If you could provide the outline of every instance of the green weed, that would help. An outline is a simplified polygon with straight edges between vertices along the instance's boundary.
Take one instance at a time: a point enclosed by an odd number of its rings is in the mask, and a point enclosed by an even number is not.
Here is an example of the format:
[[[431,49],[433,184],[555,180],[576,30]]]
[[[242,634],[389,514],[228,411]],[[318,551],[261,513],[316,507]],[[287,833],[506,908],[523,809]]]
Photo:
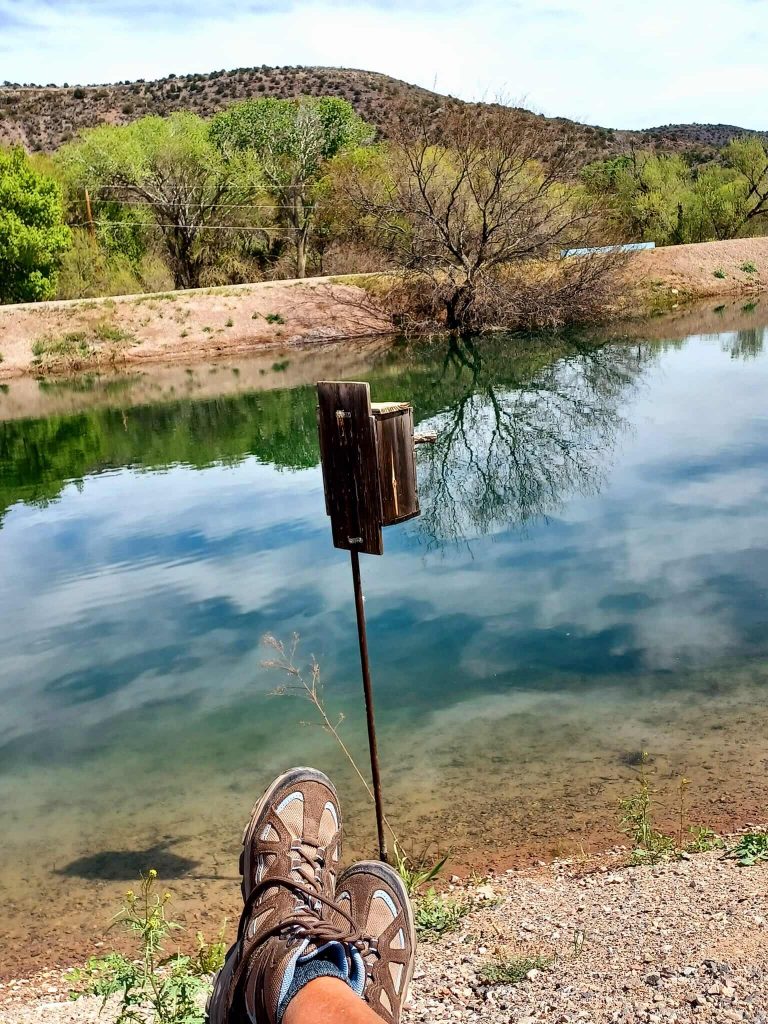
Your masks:
[[[478,972],[479,981],[486,985],[496,985],[505,984],[514,985],[524,980],[531,970],[547,970],[554,964],[554,959],[540,956],[524,957],[508,957],[498,956],[481,966]]]
[[[107,322],[99,322],[91,328],[91,332],[95,340],[103,342],[115,342],[119,343],[134,340],[134,336],[120,328]]]
[[[234,321],[230,316],[225,323],[225,327],[230,328],[234,325]]]
[[[697,826],[689,829],[689,833],[691,838],[686,847],[686,851],[690,853],[699,853],[708,852],[715,849],[721,849],[725,846],[723,839],[711,829],[705,826]]]
[[[290,360],[283,360],[283,361],[272,363],[272,372],[281,372],[285,371],[290,364]]]
[[[130,933],[135,944],[134,956],[130,957],[114,952],[98,957],[91,957],[84,968],[73,970],[67,976],[71,987],[70,996],[73,1000],[86,995],[102,997],[103,1005],[114,995],[120,998],[114,1024],[201,1024],[205,1020],[204,997],[210,987],[209,976],[223,964],[225,946],[221,935],[211,944],[207,944],[201,934],[197,932],[197,948],[193,956],[177,954],[163,956],[163,946],[172,932],[179,930],[180,926],[166,917],[166,907],[170,899],[170,893],[159,894],[156,890],[157,872],[152,870],[142,876],[138,894],[129,889],[112,924]]]
[[[714,271],[714,277],[720,279],[725,279],[727,275],[722,268],[719,268]]]
[[[444,867],[447,860],[447,855],[431,864],[428,863],[426,850],[417,859],[405,852],[395,839],[394,848],[395,868],[405,884],[408,894],[413,896],[425,885],[435,880],[439,875]]]
[[[35,340],[32,345],[33,365],[39,373],[62,373],[71,372],[95,364],[115,364],[123,346],[135,341],[135,336],[108,322],[103,321],[82,330],[68,332],[61,335],[45,335]]]
[[[673,838],[655,827],[653,819],[652,794],[649,775],[650,758],[647,752],[643,751],[640,756],[637,772],[638,782],[636,791],[628,797],[620,801],[620,829],[633,840],[632,862],[636,864],[647,863],[654,864],[671,857],[676,853],[676,844]]]
[[[278,313],[270,313],[265,316],[266,322],[272,324],[278,324],[282,325],[286,322],[282,315]]]
[[[739,866],[748,867],[760,862],[768,862],[768,832],[748,832],[738,837],[738,843],[728,851],[727,857],[738,860]]]
[[[93,358],[95,351],[88,341],[85,332],[69,332],[60,336],[46,335],[34,341],[32,347],[33,363],[42,370],[54,371],[59,370],[75,370],[83,366]]]
[[[620,829],[633,840],[632,864],[656,864],[661,861],[676,858],[685,853],[703,852],[722,847],[722,839],[712,830],[704,826],[688,826],[687,796],[690,780],[682,776],[678,783],[678,798],[679,802],[677,835],[673,836],[658,829],[654,823],[653,791],[650,780],[652,772],[649,768],[651,760],[647,751],[641,751],[636,759],[637,787],[634,793],[620,801]]]
[[[430,888],[424,896],[417,899],[415,906],[415,920],[417,933],[422,942],[438,941],[445,934],[457,929],[461,921],[471,910],[473,905],[468,901],[448,898],[437,894],[434,888]]]
[[[755,264],[751,261],[745,261],[740,267],[741,271],[747,274],[754,274],[758,272]]]

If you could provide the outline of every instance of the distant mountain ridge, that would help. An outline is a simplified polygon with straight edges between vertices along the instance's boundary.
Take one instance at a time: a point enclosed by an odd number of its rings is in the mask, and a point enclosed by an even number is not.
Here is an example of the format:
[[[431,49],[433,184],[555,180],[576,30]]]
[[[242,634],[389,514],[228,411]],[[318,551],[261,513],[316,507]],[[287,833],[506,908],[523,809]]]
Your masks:
[[[31,151],[52,151],[76,135],[80,130],[104,123],[123,124],[149,114],[165,115],[180,110],[189,110],[207,118],[237,100],[264,96],[333,95],[348,99],[362,116],[386,135],[395,105],[405,101],[438,108],[448,97],[379,73],[353,69],[314,67],[267,67],[256,67],[103,85],[75,86],[37,86],[6,83],[0,88],[0,143],[21,144]],[[546,118],[532,113],[528,115],[545,121],[552,132],[567,136],[577,165],[622,151],[632,146],[670,151],[697,150],[704,160],[737,135],[763,134],[735,126],[716,124],[677,124],[637,131],[630,131],[587,125],[564,118]]]

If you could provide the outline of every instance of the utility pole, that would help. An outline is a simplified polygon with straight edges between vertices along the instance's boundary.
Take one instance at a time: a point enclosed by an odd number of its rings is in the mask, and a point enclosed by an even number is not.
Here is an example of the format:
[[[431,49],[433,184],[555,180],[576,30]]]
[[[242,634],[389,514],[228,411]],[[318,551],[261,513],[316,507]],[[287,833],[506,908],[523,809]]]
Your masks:
[[[91,204],[91,200],[89,191],[86,187],[84,191],[86,210],[86,217],[89,233],[92,238],[95,238],[96,234]]]

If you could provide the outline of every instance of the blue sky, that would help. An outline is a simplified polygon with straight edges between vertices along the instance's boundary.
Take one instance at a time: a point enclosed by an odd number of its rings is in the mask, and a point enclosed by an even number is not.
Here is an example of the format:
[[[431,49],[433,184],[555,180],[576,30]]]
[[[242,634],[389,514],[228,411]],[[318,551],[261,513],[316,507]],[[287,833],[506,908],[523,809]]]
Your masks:
[[[0,0],[0,80],[73,83],[116,80],[265,64],[315,64],[367,68],[469,99],[504,97],[547,114],[557,114],[616,127],[642,127],[680,121],[722,122],[768,130],[768,60],[768,0],[594,0],[485,0],[476,4],[445,0],[219,0],[214,4],[175,0]]]

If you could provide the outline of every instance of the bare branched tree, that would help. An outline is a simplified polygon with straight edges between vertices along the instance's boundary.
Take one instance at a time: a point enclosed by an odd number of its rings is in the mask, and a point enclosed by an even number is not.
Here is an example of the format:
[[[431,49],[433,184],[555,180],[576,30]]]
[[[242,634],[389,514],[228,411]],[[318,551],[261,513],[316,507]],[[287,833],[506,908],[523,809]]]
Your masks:
[[[593,287],[605,279],[614,261],[610,258],[562,258],[561,251],[586,245],[597,228],[597,219],[579,192],[569,182],[569,147],[555,143],[542,123],[518,110],[500,105],[478,106],[452,104],[436,113],[403,110],[392,131],[392,140],[383,158],[383,173],[350,175],[346,182],[349,198],[392,266],[405,271],[416,316],[442,320],[450,330],[464,333],[494,327],[508,327],[538,320],[550,296],[546,321],[574,319],[564,308],[575,302],[580,318],[589,317],[590,303],[585,300],[592,289],[594,307],[606,289]]]

